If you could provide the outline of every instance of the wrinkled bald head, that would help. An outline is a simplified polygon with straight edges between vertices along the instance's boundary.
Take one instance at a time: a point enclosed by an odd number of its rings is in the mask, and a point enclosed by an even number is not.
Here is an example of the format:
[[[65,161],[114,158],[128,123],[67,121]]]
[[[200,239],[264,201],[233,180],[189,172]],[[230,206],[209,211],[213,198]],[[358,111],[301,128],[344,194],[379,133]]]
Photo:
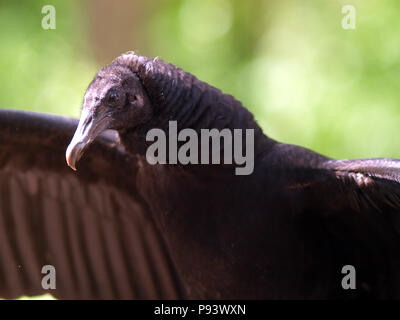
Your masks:
[[[84,96],[81,118],[73,138],[67,150],[66,155],[67,162],[70,167],[75,169],[75,165],[85,150],[95,138],[105,130],[112,129],[122,132],[133,129],[138,125],[148,121],[152,115],[152,107],[140,80],[135,73],[125,66],[117,64],[112,64],[101,69],[90,84]]]

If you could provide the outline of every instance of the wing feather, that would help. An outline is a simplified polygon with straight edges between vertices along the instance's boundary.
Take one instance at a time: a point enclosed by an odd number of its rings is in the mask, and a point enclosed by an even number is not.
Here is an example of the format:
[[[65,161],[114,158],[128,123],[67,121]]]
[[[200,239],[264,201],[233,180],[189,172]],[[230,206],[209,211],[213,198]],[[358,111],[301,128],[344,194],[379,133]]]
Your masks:
[[[77,125],[76,120],[53,116],[16,111],[0,110],[0,297],[15,298],[24,295],[36,295],[48,292],[58,298],[69,299],[111,299],[176,298],[180,296],[179,283],[161,235],[155,226],[146,205],[137,192],[135,161],[114,144],[110,135],[101,138],[85,155],[80,164],[82,169],[75,173],[65,165],[64,151]],[[53,265],[56,269],[56,290],[43,290],[41,283],[44,276],[41,272],[43,265]]]

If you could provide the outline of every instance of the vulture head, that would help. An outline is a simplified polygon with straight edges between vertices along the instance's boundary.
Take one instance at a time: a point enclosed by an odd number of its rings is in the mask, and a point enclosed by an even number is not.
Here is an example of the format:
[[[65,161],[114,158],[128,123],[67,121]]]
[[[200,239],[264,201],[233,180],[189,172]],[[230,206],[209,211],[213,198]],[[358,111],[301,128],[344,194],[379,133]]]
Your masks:
[[[110,129],[115,130],[121,133],[132,130],[138,125],[147,121],[151,118],[152,112],[152,108],[149,99],[137,74],[125,64],[121,64],[117,62],[103,68],[98,72],[89,86],[85,93],[81,116],[79,123],[72,140],[67,149],[66,154],[66,159],[68,164],[72,169],[76,170],[75,166],[87,147],[91,144],[98,135],[105,131]]]
[[[99,71],[85,93],[81,117],[78,127],[66,153],[67,164],[73,169],[86,148],[99,134],[108,129],[112,129],[118,131],[121,143],[127,152],[133,154],[144,154],[147,146],[146,133],[153,128],[159,128],[168,132],[168,121],[177,121],[179,128],[190,128],[198,131],[204,128],[215,128],[220,130],[224,128],[254,128],[260,137],[265,138],[261,130],[255,122],[252,114],[230,95],[225,95],[219,90],[199,80],[193,75],[173,65],[160,60],[137,55],[132,52],[128,52],[116,58],[111,65],[105,67]],[[210,109],[211,104],[218,107]]]

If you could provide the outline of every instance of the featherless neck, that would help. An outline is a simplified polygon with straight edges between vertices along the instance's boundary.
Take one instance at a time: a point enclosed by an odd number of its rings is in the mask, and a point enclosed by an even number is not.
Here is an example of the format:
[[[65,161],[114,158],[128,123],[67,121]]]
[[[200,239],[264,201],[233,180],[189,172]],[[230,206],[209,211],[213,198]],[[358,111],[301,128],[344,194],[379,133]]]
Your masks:
[[[139,78],[152,106],[153,114],[150,120],[134,128],[128,129],[121,137],[122,141],[130,152],[138,152],[143,155],[154,140],[148,139],[148,135],[153,129],[157,129],[165,134],[165,139],[169,145],[168,149],[175,145],[171,136],[176,136],[178,146],[186,144],[188,136],[196,136],[191,141],[203,144],[203,134],[210,133],[213,139],[220,141],[218,152],[223,153],[224,149],[231,148],[233,155],[235,147],[239,146],[244,153],[247,145],[251,149],[255,156],[269,149],[275,142],[267,138],[254,120],[253,116],[239,101],[202,81],[198,80],[195,76],[161,60],[143,57],[132,54],[128,54],[118,58],[115,62],[129,67]],[[225,139],[231,139],[231,147],[225,143]],[[201,154],[205,150],[200,147],[196,150]],[[170,150],[167,150],[167,162],[170,157]],[[188,152],[195,150],[194,146]]]
[[[276,143],[264,135],[261,129],[254,120],[253,116],[239,101],[204,83],[199,82],[191,87],[191,92],[186,92],[185,98],[169,100],[167,96],[164,102],[155,107],[155,113],[152,120],[133,131],[130,136],[126,135],[124,144],[129,145],[128,150],[134,150],[139,154],[148,156],[151,148],[159,163],[174,164],[223,164],[223,167],[214,167],[214,169],[232,167],[236,175],[247,175],[252,174],[259,158]],[[198,172],[204,176],[204,170],[200,167],[198,171],[194,166],[182,166],[192,172]],[[165,141],[165,148],[161,152],[162,146],[161,140]],[[154,152],[154,144],[157,144],[157,152]]]

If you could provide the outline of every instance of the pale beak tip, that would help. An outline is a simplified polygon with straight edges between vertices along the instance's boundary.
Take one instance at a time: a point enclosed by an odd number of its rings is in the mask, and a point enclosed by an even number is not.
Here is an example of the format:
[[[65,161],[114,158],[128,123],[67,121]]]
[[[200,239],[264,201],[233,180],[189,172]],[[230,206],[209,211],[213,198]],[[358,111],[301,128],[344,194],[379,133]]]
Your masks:
[[[77,158],[76,153],[76,152],[75,148],[71,148],[71,144],[70,144],[67,149],[66,154],[66,160],[67,164],[72,170],[76,171],[76,166],[75,166]]]
[[[66,161],[68,166],[73,170],[76,171],[76,169],[75,164],[72,163],[68,157],[67,156],[67,161]]]

